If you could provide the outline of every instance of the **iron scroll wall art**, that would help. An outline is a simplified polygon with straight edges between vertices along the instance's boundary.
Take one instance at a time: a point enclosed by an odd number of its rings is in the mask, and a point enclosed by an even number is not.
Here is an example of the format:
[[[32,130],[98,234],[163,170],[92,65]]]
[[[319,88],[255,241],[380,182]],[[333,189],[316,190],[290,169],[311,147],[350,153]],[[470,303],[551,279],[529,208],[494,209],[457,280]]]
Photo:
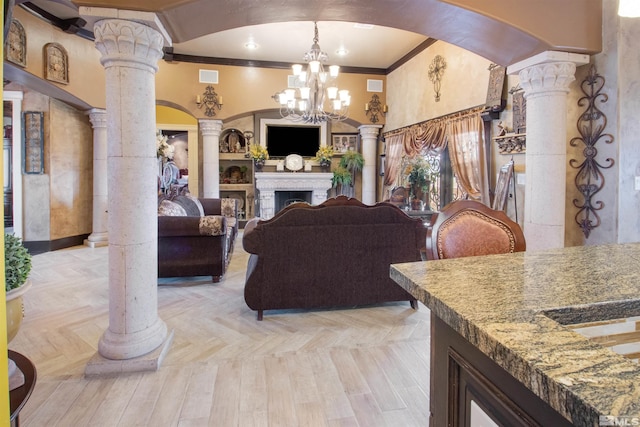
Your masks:
[[[603,112],[597,108],[596,102],[602,103],[607,102],[608,96],[601,92],[606,81],[601,75],[597,74],[595,66],[591,65],[589,73],[581,84],[581,89],[585,95],[578,100],[578,106],[586,106],[585,110],[578,119],[577,127],[581,136],[573,138],[570,142],[571,146],[576,147],[580,142],[585,145],[583,152],[585,159],[581,164],[576,159],[572,159],[568,162],[573,168],[578,169],[575,179],[575,184],[584,200],[573,199],[573,204],[578,210],[575,219],[587,239],[592,230],[602,224],[598,212],[605,206],[601,200],[594,201],[595,195],[602,190],[605,184],[605,178],[601,170],[611,168],[614,164],[614,160],[610,158],[605,159],[605,165],[599,163],[596,159],[597,154],[596,143],[603,139],[605,143],[611,144],[614,139],[612,135],[604,132],[607,124],[607,119]]]

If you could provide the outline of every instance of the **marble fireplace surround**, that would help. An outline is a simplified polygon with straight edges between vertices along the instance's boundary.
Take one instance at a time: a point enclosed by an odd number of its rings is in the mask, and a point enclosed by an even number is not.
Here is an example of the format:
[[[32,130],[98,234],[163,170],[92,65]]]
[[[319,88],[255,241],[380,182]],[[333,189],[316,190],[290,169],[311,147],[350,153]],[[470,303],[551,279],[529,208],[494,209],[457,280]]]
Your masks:
[[[255,175],[256,188],[259,193],[259,202],[260,210],[258,216],[262,219],[269,219],[273,217],[275,208],[275,191],[309,191],[312,193],[311,202],[314,206],[320,204],[326,200],[328,191],[332,186],[332,178],[333,174],[330,172],[257,172]]]

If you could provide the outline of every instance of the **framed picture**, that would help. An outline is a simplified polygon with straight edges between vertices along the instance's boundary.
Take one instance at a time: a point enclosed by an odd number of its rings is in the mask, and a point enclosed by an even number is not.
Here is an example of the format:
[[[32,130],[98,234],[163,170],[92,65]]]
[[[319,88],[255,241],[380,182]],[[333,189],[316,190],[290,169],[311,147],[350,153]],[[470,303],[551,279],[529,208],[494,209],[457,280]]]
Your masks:
[[[504,211],[506,206],[507,197],[509,192],[509,185],[513,176],[513,172],[514,162],[510,161],[501,167],[498,177],[494,194],[494,198],[493,202],[492,209],[496,210],[500,210]]]
[[[24,131],[23,168],[25,174],[42,174],[44,170],[43,151],[44,153],[43,136],[43,112],[23,112]]]
[[[332,147],[334,151],[334,154],[338,155],[346,153],[348,151],[357,151],[357,145],[358,133],[333,133],[332,136]]]

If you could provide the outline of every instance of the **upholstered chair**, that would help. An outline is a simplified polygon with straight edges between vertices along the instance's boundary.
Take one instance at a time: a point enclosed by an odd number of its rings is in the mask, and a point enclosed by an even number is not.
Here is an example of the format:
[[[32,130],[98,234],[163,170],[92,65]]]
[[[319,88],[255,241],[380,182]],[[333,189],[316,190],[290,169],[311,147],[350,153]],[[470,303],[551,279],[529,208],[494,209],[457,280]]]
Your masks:
[[[432,218],[432,225],[428,228],[426,241],[427,259],[442,259],[516,252],[526,250],[526,245],[524,235],[519,225],[510,219],[504,212],[494,210],[479,202],[470,200],[462,200],[450,203]]]

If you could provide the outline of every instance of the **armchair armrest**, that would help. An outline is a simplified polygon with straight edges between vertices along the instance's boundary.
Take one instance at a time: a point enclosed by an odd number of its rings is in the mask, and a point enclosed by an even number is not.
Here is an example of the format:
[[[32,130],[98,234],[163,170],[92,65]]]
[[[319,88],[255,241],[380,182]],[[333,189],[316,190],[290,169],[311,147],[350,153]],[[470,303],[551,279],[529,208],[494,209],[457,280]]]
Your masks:
[[[243,248],[246,252],[256,254],[259,250],[261,246],[261,234],[260,230],[255,230],[255,229],[261,219],[256,217],[248,221],[245,225],[243,233],[243,238],[242,240]]]

